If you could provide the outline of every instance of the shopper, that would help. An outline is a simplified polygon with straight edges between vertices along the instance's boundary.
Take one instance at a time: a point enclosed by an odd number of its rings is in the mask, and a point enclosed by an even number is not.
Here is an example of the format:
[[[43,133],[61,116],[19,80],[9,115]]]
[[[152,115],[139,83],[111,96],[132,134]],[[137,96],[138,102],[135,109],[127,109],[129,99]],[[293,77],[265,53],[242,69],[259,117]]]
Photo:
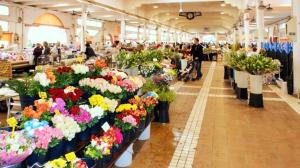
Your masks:
[[[50,55],[50,48],[48,43],[46,42],[43,43],[44,49],[43,55],[44,54],[46,56]]]
[[[41,56],[43,52],[43,48],[40,43],[37,43],[37,44],[33,52],[34,58],[34,65],[38,65],[38,58]]]
[[[93,49],[88,42],[87,44],[86,42],[86,52],[85,50],[86,58],[89,59],[91,57],[96,56],[96,55]]]
[[[193,80],[198,80],[202,77],[201,66],[203,58],[203,47],[199,44],[199,40],[198,38],[194,38],[193,41],[193,43],[191,51],[191,56],[192,54],[194,65],[195,70],[196,68],[197,74],[196,78],[193,78]]]

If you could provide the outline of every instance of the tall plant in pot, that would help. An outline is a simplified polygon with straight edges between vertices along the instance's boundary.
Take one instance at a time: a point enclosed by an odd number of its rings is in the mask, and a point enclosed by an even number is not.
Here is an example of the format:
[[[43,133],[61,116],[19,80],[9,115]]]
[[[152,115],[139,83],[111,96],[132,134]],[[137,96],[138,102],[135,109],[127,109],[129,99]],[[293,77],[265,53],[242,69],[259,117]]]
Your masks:
[[[245,52],[241,51],[241,52],[235,54],[231,54],[231,55],[228,59],[227,57],[228,64],[230,67],[234,69],[236,86],[235,89],[237,96],[238,99],[242,99],[244,100],[248,99],[248,94],[247,90],[248,84],[248,74],[249,73],[245,72],[245,65],[246,59],[247,57]]]
[[[246,68],[245,68],[248,73],[250,73],[250,96],[249,105],[255,107],[263,107],[263,96],[262,92],[263,88],[263,75],[268,73],[272,73],[278,71],[280,67],[280,63],[278,60],[274,60],[270,58],[265,57],[261,55],[255,55],[249,56],[246,60]]]
[[[174,101],[176,97],[176,93],[168,89],[165,90],[161,90],[158,94],[159,95],[158,98],[159,102],[158,106],[159,112],[159,122],[164,123],[169,123],[169,109],[170,103]]]
[[[33,105],[38,96],[37,95],[38,92],[41,91],[41,87],[40,87],[39,83],[32,78],[28,76],[27,76],[21,80],[15,79],[6,81],[6,84],[8,84],[10,89],[14,90],[15,91],[19,94],[20,98],[21,108],[23,109],[28,106]]]

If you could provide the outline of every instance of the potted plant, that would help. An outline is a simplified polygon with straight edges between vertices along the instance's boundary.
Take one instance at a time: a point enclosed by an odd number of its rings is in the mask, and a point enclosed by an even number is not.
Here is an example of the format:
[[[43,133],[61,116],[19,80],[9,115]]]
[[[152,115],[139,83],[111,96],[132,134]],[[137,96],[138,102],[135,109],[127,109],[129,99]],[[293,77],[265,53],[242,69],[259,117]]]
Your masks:
[[[246,59],[245,68],[248,73],[250,73],[250,96],[249,105],[255,107],[263,107],[263,96],[262,92],[263,88],[263,75],[265,74],[274,72],[279,70],[280,66],[280,62],[278,60],[274,60],[257,54],[251,56]]]
[[[9,88],[15,91],[19,94],[20,98],[21,108],[23,109],[28,106],[33,105],[35,100],[37,99],[37,93],[42,90],[41,89],[39,83],[32,78],[28,76],[25,77],[25,78],[21,80],[15,79],[6,81],[6,84],[8,84]]]
[[[159,112],[158,117],[159,115],[158,121],[162,123],[169,123],[169,107],[170,103],[174,101],[176,97],[176,94],[172,91],[168,89],[167,90],[163,90],[158,93],[158,101],[159,99],[158,108],[159,109],[158,112]]]

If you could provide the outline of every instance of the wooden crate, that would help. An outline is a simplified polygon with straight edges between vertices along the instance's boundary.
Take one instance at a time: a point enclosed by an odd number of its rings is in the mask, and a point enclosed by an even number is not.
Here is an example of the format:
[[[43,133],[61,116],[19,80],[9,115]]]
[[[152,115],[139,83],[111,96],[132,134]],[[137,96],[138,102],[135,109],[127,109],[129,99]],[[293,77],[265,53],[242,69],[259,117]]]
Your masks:
[[[1,80],[10,79],[12,78],[12,66],[11,62],[10,62],[6,60],[0,60],[0,78]]]

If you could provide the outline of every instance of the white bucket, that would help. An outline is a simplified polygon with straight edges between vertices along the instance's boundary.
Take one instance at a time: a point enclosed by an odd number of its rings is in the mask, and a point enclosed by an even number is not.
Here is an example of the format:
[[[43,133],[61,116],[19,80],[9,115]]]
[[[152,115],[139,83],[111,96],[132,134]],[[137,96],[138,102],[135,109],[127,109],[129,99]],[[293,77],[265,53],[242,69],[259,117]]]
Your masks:
[[[115,166],[120,167],[127,167],[131,165],[132,163],[133,148],[133,144],[131,144],[124,153],[120,156],[118,160],[116,161]]]
[[[240,82],[240,71],[234,70],[234,76],[235,82],[238,86]]]
[[[139,136],[138,140],[146,140],[150,139],[151,126],[151,122],[144,130],[140,136]]]
[[[247,88],[248,86],[248,80],[249,74],[248,73],[243,71],[239,71],[239,80],[237,84],[238,87],[241,88]]]
[[[250,92],[254,94],[262,94],[263,86],[263,76],[261,75],[250,75]]]

